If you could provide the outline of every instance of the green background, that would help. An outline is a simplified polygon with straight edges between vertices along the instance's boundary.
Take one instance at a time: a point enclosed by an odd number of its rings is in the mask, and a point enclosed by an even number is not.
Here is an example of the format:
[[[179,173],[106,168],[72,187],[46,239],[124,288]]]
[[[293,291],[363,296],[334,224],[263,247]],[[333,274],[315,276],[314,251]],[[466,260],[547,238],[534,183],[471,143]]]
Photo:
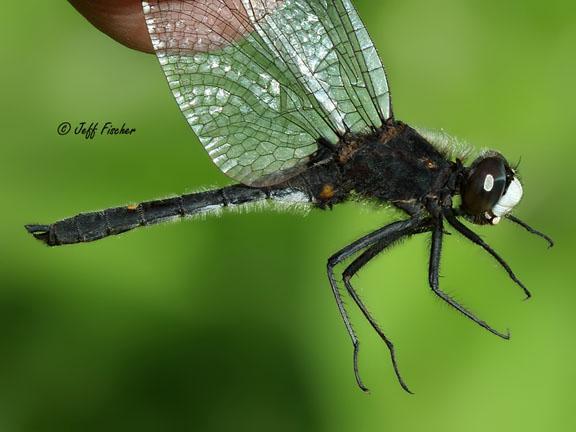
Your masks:
[[[361,369],[372,394],[367,395],[356,389],[351,366],[352,352],[325,276],[326,257],[347,243],[390,220],[390,214],[351,204],[305,216],[262,212],[158,226],[90,244],[50,249],[32,240],[23,230],[23,223],[53,221],[73,214],[229,183],[197,143],[169,93],[156,58],[126,49],[94,29],[66,2],[7,2],[2,8],[0,59],[1,116],[0,179],[0,431],[314,431],[543,431],[575,431],[574,405],[576,377],[574,261],[574,185],[576,72],[576,13],[573,1],[356,0],[356,4],[387,66],[397,117],[415,126],[441,128],[478,146],[498,149],[512,161],[520,160],[526,196],[515,214],[557,239],[557,247],[547,251],[544,242],[507,223],[478,230],[509,262],[535,295],[529,302],[488,256],[455,234],[446,240],[442,286],[498,329],[511,328],[512,340],[505,342],[474,325],[437,299],[427,287],[427,238],[414,238],[373,262],[354,282],[394,342],[404,376],[417,395],[405,394],[394,379],[386,348],[356,312],[352,314],[362,340]],[[79,136],[60,137],[55,130],[62,121],[110,121],[138,128],[132,137],[99,137],[91,142]]]

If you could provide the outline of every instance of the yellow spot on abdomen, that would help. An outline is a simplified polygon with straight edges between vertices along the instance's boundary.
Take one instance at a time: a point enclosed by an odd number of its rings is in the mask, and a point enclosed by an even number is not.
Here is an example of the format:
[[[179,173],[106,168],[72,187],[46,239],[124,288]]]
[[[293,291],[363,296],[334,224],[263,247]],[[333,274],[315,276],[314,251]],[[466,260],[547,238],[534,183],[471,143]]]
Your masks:
[[[333,185],[329,184],[325,184],[327,185],[324,185],[322,191],[321,191],[319,196],[322,200],[327,201],[328,201],[333,198],[335,193]]]
[[[137,204],[130,204],[132,205],[128,205],[127,208],[129,211],[133,211],[137,210],[138,206]]]

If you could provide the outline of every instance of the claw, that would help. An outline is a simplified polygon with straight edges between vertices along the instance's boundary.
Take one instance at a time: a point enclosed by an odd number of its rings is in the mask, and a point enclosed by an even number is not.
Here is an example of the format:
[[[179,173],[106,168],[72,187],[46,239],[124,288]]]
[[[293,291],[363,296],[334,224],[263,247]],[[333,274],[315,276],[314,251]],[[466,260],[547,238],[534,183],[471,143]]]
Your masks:
[[[547,235],[533,228],[521,220],[514,216],[509,214],[505,217],[509,220],[525,229],[530,233],[535,235],[545,240],[548,244],[549,249],[554,246],[554,241]]]
[[[390,353],[394,371],[401,386],[406,392],[412,395],[414,394],[409,388],[405,382],[404,381],[400,373],[397,363],[396,358],[395,351],[392,344],[390,342],[389,349]]]
[[[353,361],[355,378],[358,386],[364,393],[370,393],[370,390],[364,385],[359,373],[358,362],[359,344],[357,341],[354,345]]]

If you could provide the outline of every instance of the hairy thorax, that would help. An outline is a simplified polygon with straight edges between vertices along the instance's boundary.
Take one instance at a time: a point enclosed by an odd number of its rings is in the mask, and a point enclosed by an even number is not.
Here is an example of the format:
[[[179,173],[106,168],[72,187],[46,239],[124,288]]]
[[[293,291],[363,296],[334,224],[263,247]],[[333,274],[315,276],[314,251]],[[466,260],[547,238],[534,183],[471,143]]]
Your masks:
[[[349,179],[354,186],[354,191],[361,196],[388,202],[422,201],[425,197],[443,188],[452,171],[452,163],[446,160],[443,155],[413,129],[406,125],[396,121],[371,136],[367,136],[357,148],[351,151],[345,145],[340,158],[344,178]]]
[[[335,155],[310,167],[306,172],[279,187],[290,187],[305,192],[320,207],[330,206],[344,201],[354,194],[357,198],[394,204],[423,203],[428,198],[435,198],[437,193],[445,188],[453,173],[454,164],[415,130],[400,122],[390,122],[381,129],[369,134],[347,136],[341,142]]]

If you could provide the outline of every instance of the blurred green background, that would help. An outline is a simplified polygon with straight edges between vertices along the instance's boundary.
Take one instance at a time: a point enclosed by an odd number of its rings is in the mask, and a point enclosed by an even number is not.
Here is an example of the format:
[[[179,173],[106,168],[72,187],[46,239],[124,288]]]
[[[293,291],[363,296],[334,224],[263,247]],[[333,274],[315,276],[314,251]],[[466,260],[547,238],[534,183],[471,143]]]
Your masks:
[[[512,329],[509,343],[486,332],[440,302],[427,288],[427,238],[414,238],[373,262],[354,282],[397,346],[401,369],[416,395],[405,394],[395,380],[386,349],[357,312],[352,314],[362,341],[361,371],[372,392],[369,396],[356,389],[352,371],[352,351],[325,276],[326,257],[347,243],[390,220],[390,215],[349,204],[305,217],[275,213],[229,214],[219,218],[157,226],[96,243],[53,249],[44,247],[24,233],[23,223],[53,221],[74,214],[228,183],[197,142],[174,104],[155,57],[127,50],[93,28],[67,2],[8,2],[2,7],[0,84],[2,105],[0,264],[0,431],[229,431],[423,431],[575,431],[574,390],[576,379],[574,260],[574,186],[576,71],[576,9],[571,1],[356,0],[356,4],[387,66],[397,117],[415,126],[441,128],[478,146],[498,149],[513,161],[520,159],[526,194],[516,214],[557,239],[557,247],[547,251],[544,242],[509,224],[479,229],[534,292],[533,300],[523,303],[522,294],[488,256],[456,235],[446,240],[442,287],[495,326]],[[60,137],[55,130],[62,121],[109,121],[137,128],[135,136],[86,140],[79,136]]]

